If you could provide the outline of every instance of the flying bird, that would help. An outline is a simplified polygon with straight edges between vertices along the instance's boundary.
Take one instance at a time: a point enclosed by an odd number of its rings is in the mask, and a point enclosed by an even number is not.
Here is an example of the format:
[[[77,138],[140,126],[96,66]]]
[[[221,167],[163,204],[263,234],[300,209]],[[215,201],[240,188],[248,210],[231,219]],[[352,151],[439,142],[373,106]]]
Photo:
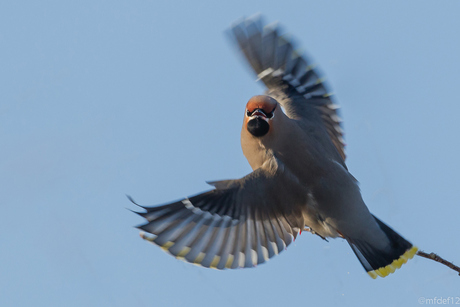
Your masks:
[[[241,52],[258,77],[267,87],[265,94],[251,97],[245,106],[241,138],[242,151],[254,171],[240,179],[209,182],[215,189],[175,202],[155,207],[142,207],[147,212],[137,213],[148,221],[139,227],[143,238],[154,243],[175,257],[197,265],[218,269],[231,269],[253,267],[264,262],[283,251],[304,229],[323,238],[342,238],[346,240],[371,278],[384,277],[393,272],[415,255],[417,248],[376,217],[370,213],[362,198],[357,180],[351,175],[346,166],[343,134],[338,109],[324,81],[307,57],[301,55],[294,49],[292,41],[281,34],[279,25],[264,25],[260,16],[241,20],[233,25],[230,32]]]

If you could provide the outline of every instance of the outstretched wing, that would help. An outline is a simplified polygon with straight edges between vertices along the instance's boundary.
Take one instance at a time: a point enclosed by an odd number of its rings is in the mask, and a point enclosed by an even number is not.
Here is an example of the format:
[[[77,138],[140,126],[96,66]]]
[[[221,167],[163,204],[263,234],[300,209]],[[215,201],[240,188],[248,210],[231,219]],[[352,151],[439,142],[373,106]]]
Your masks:
[[[301,56],[293,47],[293,43],[284,36],[281,36],[279,27],[275,25],[264,26],[260,17],[256,17],[243,20],[232,27],[232,32],[244,56],[259,78],[268,87],[268,94],[277,99],[284,106],[287,116],[292,118],[310,120],[315,112],[319,116],[333,143],[341,156],[345,160],[343,132],[341,125],[341,120],[338,115],[338,106],[332,100],[323,78],[320,78],[314,66],[305,56]]]
[[[294,182],[290,181],[288,177],[278,172],[273,175],[262,167],[239,180],[230,180],[211,183],[216,186],[216,189],[166,205],[155,207],[143,207],[147,212],[137,213],[149,221],[137,228],[153,235],[149,237],[144,235],[144,238],[158,245],[177,258],[206,267],[221,269],[229,268],[252,267],[265,261],[284,250],[304,227],[301,205],[296,206],[295,201],[299,202],[299,197],[294,188]]]

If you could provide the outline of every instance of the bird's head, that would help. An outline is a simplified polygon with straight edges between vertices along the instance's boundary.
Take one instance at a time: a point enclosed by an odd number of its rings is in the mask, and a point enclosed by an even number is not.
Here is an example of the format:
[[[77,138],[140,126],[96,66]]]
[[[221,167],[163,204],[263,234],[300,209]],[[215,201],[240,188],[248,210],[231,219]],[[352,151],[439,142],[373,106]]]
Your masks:
[[[273,120],[275,116],[275,111],[277,108],[278,104],[276,100],[268,96],[262,95],[251,97],[246,106],[245,113],[245,122],[244,120],[245,127],[249,133],[255,137],[261,137],[267,134],[270,130],[271,125]]]

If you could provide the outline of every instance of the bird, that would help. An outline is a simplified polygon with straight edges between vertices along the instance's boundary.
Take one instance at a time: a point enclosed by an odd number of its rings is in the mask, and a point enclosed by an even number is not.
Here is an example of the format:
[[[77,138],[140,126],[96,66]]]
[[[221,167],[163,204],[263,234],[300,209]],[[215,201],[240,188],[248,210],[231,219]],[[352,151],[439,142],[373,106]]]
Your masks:
[[[257,95],[249,99],[245,107],[241,136],[241,148],[253,171],[240,179],[208,182],[214,189],[181,200],[153,207],[140,206],[128,196],[133,203],[143,208],[145,212],[136,212],[147,221],[139,227],[142,238],[159,246],[165,251],[177,258],[200,266],[222,270],[254,267],[267,261],[284,250],[303,231],[308,231],[325,240],[329,238],[341,238],[346,240],[367,273],[373,278],[384,277],[394,272],[416,254],[417,248],[371,213],[363,200],[358,183],[345,164],[345,146],[339,108],[324,79],[308,57],[297,51],[291,37],[284,34],[278,23],[266,25],[260,15],[255,17],[243,18],[235,22],[228,31],[235,45],[257,76],[257,80],[262,81],[267,89],[263,95]]]

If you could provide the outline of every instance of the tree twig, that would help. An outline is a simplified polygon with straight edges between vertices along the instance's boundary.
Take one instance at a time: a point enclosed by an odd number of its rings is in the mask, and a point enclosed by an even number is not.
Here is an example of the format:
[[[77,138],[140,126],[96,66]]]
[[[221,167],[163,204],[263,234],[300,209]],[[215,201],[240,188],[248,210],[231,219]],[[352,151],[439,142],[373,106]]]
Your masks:
[[[443,264],[447,266],[453,270],[457,271],[459,274],[460,276],[460,267],[459,267],[448,261],[442,258],[436,254],[434,253],[429,253],[429,254],[422,251],[418,251],[417,254],[417,255],[425,258],[430,259]]]

